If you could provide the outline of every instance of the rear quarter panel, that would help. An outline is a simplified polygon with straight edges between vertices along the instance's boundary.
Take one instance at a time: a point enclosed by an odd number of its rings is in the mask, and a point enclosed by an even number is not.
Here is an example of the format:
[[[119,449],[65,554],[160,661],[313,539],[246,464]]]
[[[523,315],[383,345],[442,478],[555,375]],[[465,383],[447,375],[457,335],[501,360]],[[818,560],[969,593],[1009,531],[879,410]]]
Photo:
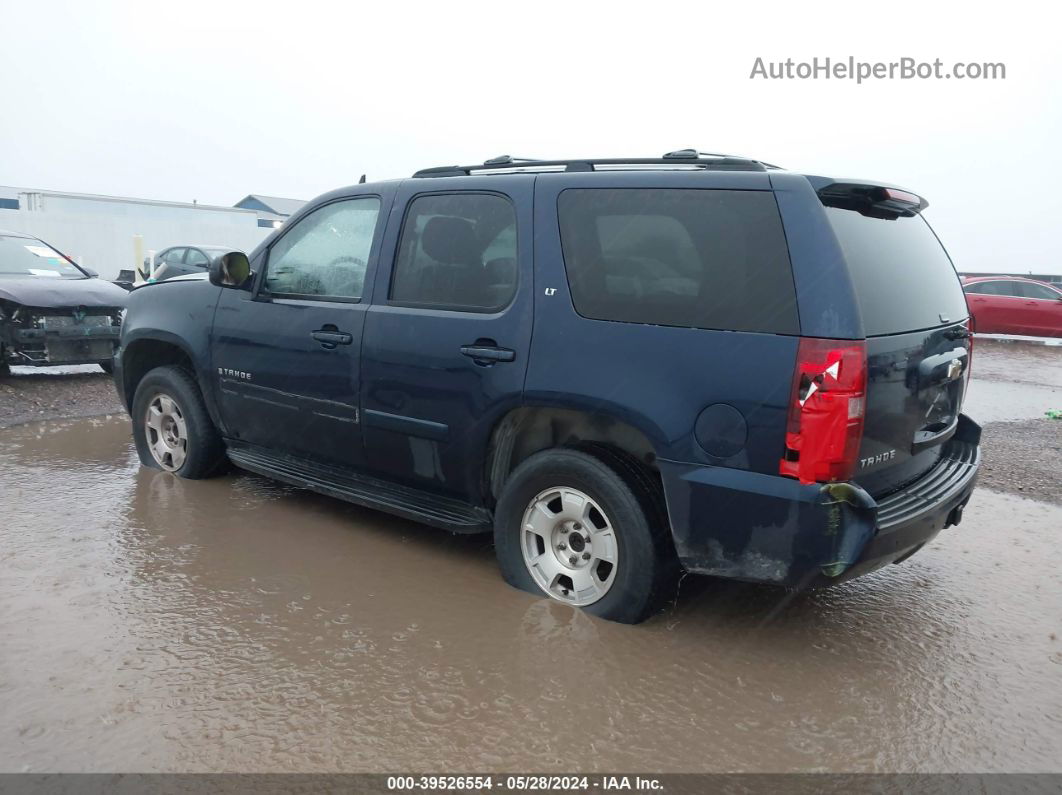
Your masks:
[[[779,208],[788,246],[799,310],[802,336],[830,339],[862,339],[865,335],[855,292],[842,250],[818,196],[806,177],[788,172],[770,173],[770,180]]]
[[[535,322],[525,393],[526,404],[572,408],[605,415],[627,423],[645,433],[659,458],[777,474],[783,447],[786,416],[798,338],[780,335],[694,329],[597,320],[581,317],[575,310],[565,270],[557,214],[559,192],[569,187],[603,187],[593,175],[539,175],[535,200]],[[701,410],[715,403],[729,404],[743,415],[748,427],[746,446],[728,459],[708,455],[695,440],[694,427]],[[630,187],[770,189],[765,173],[669,173],[629,175]],[[626,187],[617,176],[608,187]]]

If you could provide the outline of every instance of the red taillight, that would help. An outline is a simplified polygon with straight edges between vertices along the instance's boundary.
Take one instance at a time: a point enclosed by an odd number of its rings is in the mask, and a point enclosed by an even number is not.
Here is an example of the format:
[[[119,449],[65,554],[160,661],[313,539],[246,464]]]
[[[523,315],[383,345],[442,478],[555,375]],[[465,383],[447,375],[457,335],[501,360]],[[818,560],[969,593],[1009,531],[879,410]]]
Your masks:
[[[968,391],[972,368],[972,359],[974,350],[973,317],[971,316],[968,326],[968,331],[969,335],[966,339],[967,345],[967,359],[963,385],[962,402],[964,403]]]
[[[799,479],[803,483],[842,481],[851,478],[854,472],[863,430],[866,395],[866,343],[841,340],[802,338],[799,344],[786,437],[786,450],[780,465],[781,474]]]
[[[912,193],[892,188],[887,188],[883,190],[884,198],[894,201],[902,202],[907,204],[918,205],[921,203],[920,197]]]

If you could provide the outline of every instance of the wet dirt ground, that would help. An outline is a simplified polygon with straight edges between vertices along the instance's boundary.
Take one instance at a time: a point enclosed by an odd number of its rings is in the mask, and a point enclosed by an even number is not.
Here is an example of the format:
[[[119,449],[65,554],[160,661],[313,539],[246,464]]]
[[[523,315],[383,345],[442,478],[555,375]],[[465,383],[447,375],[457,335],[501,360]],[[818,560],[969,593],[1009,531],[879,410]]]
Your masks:
[[[188,482],[138,466],[125,417],[34,422],[0,431],[0,771],[933,771],[1058,771],[1062,735],[1062,508],[985,488],[978,490],[963,522],[905,563],[828,591],[797,594],[688,576],[670,610],[637,627],[615,625],[506,587],[497,572],[488,538],[455,536],[236,472],[211,481]],[[1060,409],[1059,350],[1020,361]],[[968,410],[994,405],[983,381],[975,381]],[[1039,434],[1062,425],[1021,410]]]
[[[110,375],[105,373],[96,365],[74,366],[37,368],[15,367],[8,376],[0,375],[0,428],[43,419],[95,416],[123,411]]]

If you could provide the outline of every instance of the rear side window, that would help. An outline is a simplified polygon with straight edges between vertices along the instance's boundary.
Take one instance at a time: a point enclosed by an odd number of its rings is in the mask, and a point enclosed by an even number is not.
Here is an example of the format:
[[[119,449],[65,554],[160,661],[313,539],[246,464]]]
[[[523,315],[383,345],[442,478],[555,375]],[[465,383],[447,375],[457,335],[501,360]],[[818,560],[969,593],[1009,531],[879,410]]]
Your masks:
[[[586,318],[657,325],[794,334],[799,332],[794,288],[786,244],[774,195],[765,191],[674,189],[569,189],[560,193],[558,209],[564,258],[575,309]]]
[[[417,306],[477,312],[498,311],[509,303],[515,292],[517,281],[516,212],[508,199],[492,194],[465,193],[421,196],[411,202],[405,220],[396,261],[390,299],[393,303]]]
[[[1020,293],[1022,297],[1035,299],[1048,300],[1055,300],[1059,298],[1059,294],[1049,288],[1045,287],[1041,285],[1028,282],[1020,283]]]
[[[860,306],[865,332],[870,337],[929,328],[966,319],[968,313],[965,297],[953,266],[943,247],[922,216],[888,218],[872,217],[851,209],[825,207],[826,212],[846,259]]]

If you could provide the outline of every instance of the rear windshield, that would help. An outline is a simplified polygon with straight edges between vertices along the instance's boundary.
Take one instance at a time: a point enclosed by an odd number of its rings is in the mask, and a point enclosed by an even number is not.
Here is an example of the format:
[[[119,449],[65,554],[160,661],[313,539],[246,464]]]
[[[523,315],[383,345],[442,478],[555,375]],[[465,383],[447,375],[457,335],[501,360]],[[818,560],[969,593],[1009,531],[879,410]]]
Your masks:
[[[865,332],[869,336],[885,335],[934,327],[963,320],[968,314],[965,297],[953,266],[943,247],[921,215],[889,219],[872,217],[849,209],[826,207],[826,211],[849,266],[861,311]]]
[[[575,310],[587,318],[658,325],[795,334],[799,331],[793,282],[786,244],[775,199],[771,192],[691,189],[567,189],[560,194],[558,209],[564,258]]]
[[[41,241],[33,238],[16,237],[0,235],[0,277],[82,278],[86,278],[85,274],[71,263],[61,254]]]

